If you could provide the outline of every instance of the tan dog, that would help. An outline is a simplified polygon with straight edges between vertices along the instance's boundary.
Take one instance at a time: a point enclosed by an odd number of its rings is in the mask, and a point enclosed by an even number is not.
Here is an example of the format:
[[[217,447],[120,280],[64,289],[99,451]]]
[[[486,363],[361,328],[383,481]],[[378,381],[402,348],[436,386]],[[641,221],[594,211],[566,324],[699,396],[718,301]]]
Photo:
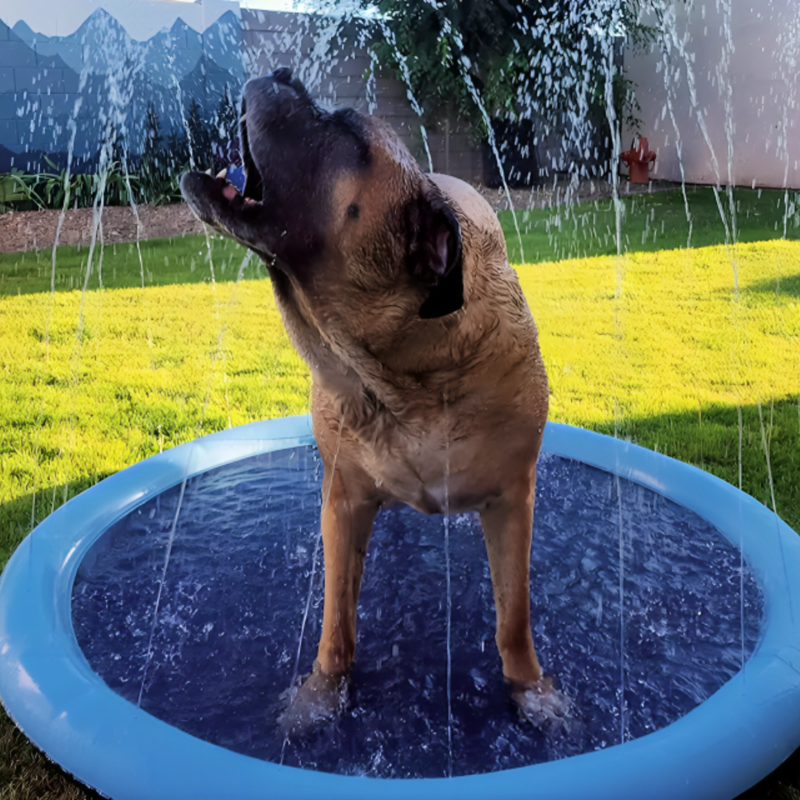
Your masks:
[[[337,713],[356,644],[356,610],[364,562],[375,516],[380,508],[400,500],[426,514],[478,510],[486,542],[497,611],[496,640],[514,699],[534,723],[561,718],[567,703],[543,675],[531,639],[529,569],[537,459],[548,409],[548,386],[534,323],[513,270],[508,265],[504,237],[493,210],[469,185],[451,177],[424,174],[394,132],[380,120],[346,109],[330,113],[319,108],[287,68],[247,83],[242,106],[241,142],[247,176],[244,197],[222,179],[188,172],[181,181],[182,194],[200,219],[260,254],[268,266],[276,297],[289,337],[312,371],[312,426],[324,467],[322,521],[325,575],[323,628],[313,673],[299,690],[282,722],[289,733]]]

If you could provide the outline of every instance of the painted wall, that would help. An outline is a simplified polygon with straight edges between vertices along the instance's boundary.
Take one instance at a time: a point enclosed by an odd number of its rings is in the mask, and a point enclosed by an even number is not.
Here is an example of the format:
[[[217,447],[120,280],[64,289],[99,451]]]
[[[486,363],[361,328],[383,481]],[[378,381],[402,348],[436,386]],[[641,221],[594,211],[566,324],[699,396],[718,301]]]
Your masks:
[[[665,37],[646,54],[636,58],[626,57],[630,75],[638,85],[637,97],[642,108],[642,133],[658,156],[652,177],[678,181],[683,177],[690,183],[800,188],[800,3],[796,0],[772,0],[760,3],[743,3],[732,0],[674,0],[668,11]],[[629,147],[632,135],[629,131],[622,146]]]
[[[328,47],[332,23],[315,15],[241,10],[237,0],[205,0],[192,3],[135,0],[4,0],[0,10],[0,173],[16,168],[31,172],[51,171],[47,158],[63,169],[72,152],[72,171],[95,171],[103,143],[117,137],[116,158],[122,149],[137,170],[137,157],[145,151],[150,124],[148,110],[156,114],[162,142],[170,155],[168,169],[180,169],[187,163],[178,140],[192,130],[192,120],[201,117],[213,133],[227,113],[228,142],[233,138],[240,91],[246,77],[290,65],[323,104],[348,105],[384,118],[395,128],[423,167],[470,180],[483,180],[485,167],[482,153],[463,121],[441,117],[423,130],[405,85],[372,62],[367,51],[336,47],[332,58]],[[539,144],[540,162],[546,171],[569,169],[573,154],[562,150],[561,136]],[[195,150],[208,152],[207,143]]]
[[[185,134],[195,101],[204,119],[216,121],[225,98],[236,107],[245,77],[264,73],[279,64],[292,65],[317,98],[330,105],[350,105],[386,118],[397,130],[425,168],[429,167],[418,116],[410,105],[404,85],[377,69],[364,79],[371,67],[367,51],[347,52],[332,60],[320,49],[325,39],[324,21],[307,15],[239,10],[238,1],[206,0],[201,3],[173,3],[156,0],[66,0],[56,4],[49,0],[5,0],[0,11],[0,172],[8,172],[13,167],[31,172],[50,171],[45,155],[63,169],[72,143],[73,171],[93,171],[98,161],[101,144],[114,129],[128,154],[135,158],[145,147],[148,107],[156,112],[163,141]],[[469,179],[480,179],[483,170],[479,150],[469,138],[468,130],[456,121],[444,121],[426,131],[434,169]]]
[[[75,161],[72,169],[90,169],[97,161],[101,144],[112,127],[124,140],[127,151],[134,155],[143,151],[148,109],[151,105],[158,116],[165,141],[183,131],[193,100],[200,105],[199,114],[210,120],[218,111],[224,97],[238,98],[244,78],[239,3],[207,0],[202,5],[139,0],[5,0],[0,8],[0,173],[15,167],[29,171],[50,170],[43,158],[45,154],[62,167],[72,140]]]

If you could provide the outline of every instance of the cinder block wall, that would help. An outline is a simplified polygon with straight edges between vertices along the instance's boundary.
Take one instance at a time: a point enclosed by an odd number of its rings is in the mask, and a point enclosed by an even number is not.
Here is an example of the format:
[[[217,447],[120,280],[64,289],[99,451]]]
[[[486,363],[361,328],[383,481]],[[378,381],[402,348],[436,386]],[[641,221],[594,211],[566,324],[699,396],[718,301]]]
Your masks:
[[[124,138],[128,153],[138,155],[144,143],[146,114],[150,102],[160,118],[161,133],[165,140],[172,130],[182,130],[190,102],[197,102],[207,119],[212,119],[226,90],[237,96],[243,80],[239,18],[231,8],[200,33],[178,18],[168,32],[163,29],[144,42],[132,39],[121,23],[101,8],[92,9],[87,0],[75,0],[77,5],[86,5],[87,16],[82,25],[65,36],[48,36],[33,31],[22,19],[11,30],[2,19],[3,9],[0,2],[0,174],[15,168],[35,172],[51,170],[44,157],[52,158],[61,168],[66,164],[72,124],[75,128],[73,169],[94,168],[103,141],[107,138],[109,119]],[[143,14],[159,3],[137,0]]]
[[[407,87],[386,71],[371,67],[367,50],[340,49],[334,42],[334,56],[330,56],[328,46],[332,31],[325,19],[303,14],[242,10],[245,64],[250,76],[264,74],[279,66],[288,66],[304,83],[317,100],[331,106],[351,106],[361,111],[377,115],[391,124],[426,171],[430,168],[424,144],[420,118],[409,100]],[[480,147],[471,141],[468,129],[459,121],[440,118],[435,126],[426,128],[428,146],[434,171],[450,174],[465,180],[480,181],[483,173]]]
[[[330,56],[330,21],[316,15],[242,10],[243,57],[248,75],[259,75],[281,65],[291,66],[318,100],[331,106],[351,106],[386,119],[396,130],[424,169],[446,173],[477,182],[483,178],[481,151],[463,121],[440,118],[425,129],[430,159],[424,144],[421,120],[409,100],[407,87],[387,71],[372,67],[368,51],[334,46]],[[101,120],[109,95],[107,70],[93,63],[85,90],[78,92],[87,52],[95,59],[97,46],[80,45],[83,27],[67,36],[58,38],[15,32],[4,23],[0,9],[0,173],[15,167],[32,171],[46,170],[43,153],[65,164],[70,122],[74,117],[77,127],[74,153],[77,160],[96,158],[105,131]],[[242,75],[232,76],[228,59],[212,64],[219,48],[209,50],[208,31],[202,34],[177,23],[171,30],[168,51],[174,65],[170,74],[165,73],[162,62],[150,63],[165,47],[161,33],[151,40],[159,46],[147,56],[144,49],[149,43],[138,43],[136,52],[146,61],[143,73],[149,79],[134,91],[129,107],[121,109],[128,129],[127,143],[134,154],[140,147],[139,129],[150,101],[159,113],[164,137],[187,112],[179,106],[173,79],[178,78],[184,105],[191,99],[200,101],[208,115],[216,111],[219,88],[227,83],[238,87]],[[87,19],[106,13],[96,9]],[[203,63],[195,64],[202,55],[208,56]]]

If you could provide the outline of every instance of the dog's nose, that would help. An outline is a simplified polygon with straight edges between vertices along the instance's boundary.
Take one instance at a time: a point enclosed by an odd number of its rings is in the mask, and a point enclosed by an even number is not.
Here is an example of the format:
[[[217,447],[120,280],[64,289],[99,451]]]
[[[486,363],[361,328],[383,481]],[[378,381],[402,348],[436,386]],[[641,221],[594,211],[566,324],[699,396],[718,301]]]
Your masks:
[[[250,79],[243,88],[243,109],[246,103],[248,124],[257,121],[287,119],[294,116],[299,109],[313,106],[313,102],[302,83],[294,77],[290,68],[280,66],[267,75]]]
[[[290,83],[292,79],[292,72],[290,68],[286,67],[279,67],[271,72],[268,77],[269,77],[278,82],[286,84]]]
[[[250,79],[245,86],[244,95],[259,95],[270,98],[278,94],[284,94],[288,96],[296,96],[302,93],[302,84],[293,79],[292,70],[287,67],[280,67],[263,76]]]

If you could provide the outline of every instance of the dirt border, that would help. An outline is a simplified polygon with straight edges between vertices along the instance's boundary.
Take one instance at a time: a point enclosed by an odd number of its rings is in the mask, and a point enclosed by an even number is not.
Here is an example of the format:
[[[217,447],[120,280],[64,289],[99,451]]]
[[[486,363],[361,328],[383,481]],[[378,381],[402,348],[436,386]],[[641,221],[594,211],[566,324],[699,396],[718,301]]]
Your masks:
[[[136,241],[138,228],[139,239],[159,238],[203,233],[203,226],[193,215],[185,203],[157,206],[142,205],[137,207],[137,214],[129,207],[108,207],[103,210],[101,226],[98,230],[97,240],[109,244]],[[0,252],[18,252],[52,248],[61,212],[57,210],[13,211],[0,215]],[[59,237],[59,245],[87,246],[91,243],[93,210],[89,208],[67,210]]]
[[[108,244],[203,233],[203,225],[193,215],[185,203],[160,206],[140,205],[135,215],[131,207],[106,207],[102,215],[102,224],[98,231],[98,241]],[[20,252],[52,248],[61,212],[57,210],[38,211],[11,211],[0,215],[0,253]],[[510,196],[515,209],[544,208],[565,203],[579,202],[613,197],[613,187],[606,181],[571,182],[566,180],[557,181],[530,189],[511,189]],[[68,209],[59,236],[59,245],[89,246],[92,233],[92,209]],[[653,192],[674,188],[675,184],[664,182],[652,182],[648,184],[632,184],[624,180],[617,186],[620,196]],[[512,207],[503,189],[493,189],[474,182],[473,185],[497,212]]]

